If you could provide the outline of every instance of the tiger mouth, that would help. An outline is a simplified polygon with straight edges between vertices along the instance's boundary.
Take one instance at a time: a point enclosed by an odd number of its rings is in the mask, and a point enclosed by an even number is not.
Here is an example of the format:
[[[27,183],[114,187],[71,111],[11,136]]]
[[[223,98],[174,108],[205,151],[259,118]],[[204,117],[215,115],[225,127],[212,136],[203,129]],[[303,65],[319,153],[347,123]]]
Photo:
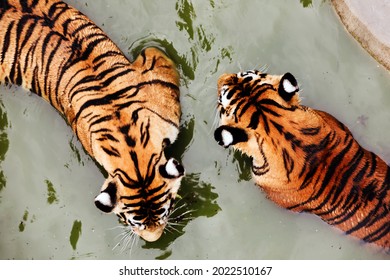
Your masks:
[[[134,233],[135,233],[146,241],[151,242],[157,241],[160,238],[164,231],[165,227],[165,222],[164,224],[159,226],[148,228],[144,226],[145,227],[133,227],[132,229]]]

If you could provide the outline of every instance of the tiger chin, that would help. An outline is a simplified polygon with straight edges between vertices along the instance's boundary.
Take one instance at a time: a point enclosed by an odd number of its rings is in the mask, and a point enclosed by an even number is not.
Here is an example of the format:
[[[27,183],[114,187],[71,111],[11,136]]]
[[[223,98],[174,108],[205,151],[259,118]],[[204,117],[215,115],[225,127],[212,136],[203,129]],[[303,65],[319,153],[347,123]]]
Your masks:
[[[381,158],[361,147],[346,126],[327,113],[309,108],[300,104],[298,82],[290,72],[280,76],[253,70],[236,74],[223,74],[218,81],[218,109],[220,117],[220,125],[215,131],[214,137],[218,144],[226,148],[231,146],[252,158],[252,171],[255,182],[266,194],[268,198],[280,206],[293,211],[313,213],[329,224],[336,227],[349,234],[367,242],[389,249],[390,245],[390,168]]]
[[[145,48],[134,62],[130,62],[104,32],[84,15],[64,2],[55,0],[6,0],[0,2],[0,82],[20,85],[44,98],[62,114],[82,144],[86,152],[107,171],[108,176],[95,200],[96,206],[104,212],[116,214],[124,224],[129,226],[132,231],[147,241],[156,241],[162,234],[174,205],[174,201],[185,169],[176,159],[164,157],[164,148],[176,140],[178,133],[181,113],[179,91],[179,76],[174,64],[163,52],[156,48]]]

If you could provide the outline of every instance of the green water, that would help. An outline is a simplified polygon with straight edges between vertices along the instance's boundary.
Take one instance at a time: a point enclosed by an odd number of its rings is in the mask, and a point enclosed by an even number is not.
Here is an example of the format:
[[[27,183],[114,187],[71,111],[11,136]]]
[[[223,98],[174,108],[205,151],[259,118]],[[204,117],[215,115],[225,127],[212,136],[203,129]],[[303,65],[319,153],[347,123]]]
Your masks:
[[[390,93],[390,76],[345,31],[328,2],[291,0],[199,1],[177,0],[168,1],[114,0],[66,1],[85,13],[101,27],[131,59],[145,46],[156,45],[163,47],[176,62],[181,74],[182,130],[178,142],[169,152],[182,160],[187,172],[180,191],[179,212],[191,211],[183,218],[179,215],[177,227],[169,229],[158,242],[150,243],[139,240],[128,246],[133,249],[122,251],[123,242],[118,246],[122,232],[114,215],[105,215],[97,210],[93,201],[104,180],[104,175],[84,151],[62,118],[43,100],[16,87],[0,87],[0,259],[7,259],[390,259],[390,256],[350,238],[311,215],[292,213],[277,207],[267,199],[251,180],[248,161],[232,151],[223,149],[214,142],[213,133],[216,126],[216,82],[219,75],[225,72],[234,72],[266,66],[269,73],[281,74],[288,71],[296,76],[302,89],[301,97],[305,105],[328,111],[348,126],[362,145],[382,156],[386,161],[390,163]]]

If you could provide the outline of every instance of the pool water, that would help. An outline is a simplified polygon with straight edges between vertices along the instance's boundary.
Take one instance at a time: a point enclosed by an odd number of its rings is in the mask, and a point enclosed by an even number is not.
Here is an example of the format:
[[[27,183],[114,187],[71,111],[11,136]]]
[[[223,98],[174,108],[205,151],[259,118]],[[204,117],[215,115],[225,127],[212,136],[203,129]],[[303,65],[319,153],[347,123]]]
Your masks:
[[[179,193],[182,198],[178,203],[177,225],[168,229],[159,241],[150,244],[140,239],[122,240],[122,230],[115,216],[103,214],[95,207],[93,201],[104,180],[104,175],[83,149],[61,116],[42,99],[17,87],[0,86],[0,259],[390,259],[390,255],[345,235],[312,215],[292,213],[276,206],[252,183],[248,159],[232,151],[221,148],[213,139],[213,132],[216,127],[216,81],[222,73],[264,68],[271,74],[293,73],[300,83],[302,102],[306,105],[329,112],[349,127],[358,141],[365,147],[381,156],[386,162],[390,162],[390,77],[388,72],[366,53],[345,30],[327,1],[290,1],[246,0],[201,1],[179,0],[162,1],[152,0],[147,1],[67,0],[96,22],[132,60],[144,46],[156,45],[165,49],[177,64],[181,75],[182,130],[178,142],[167,152],[181,159],[187,173]]]

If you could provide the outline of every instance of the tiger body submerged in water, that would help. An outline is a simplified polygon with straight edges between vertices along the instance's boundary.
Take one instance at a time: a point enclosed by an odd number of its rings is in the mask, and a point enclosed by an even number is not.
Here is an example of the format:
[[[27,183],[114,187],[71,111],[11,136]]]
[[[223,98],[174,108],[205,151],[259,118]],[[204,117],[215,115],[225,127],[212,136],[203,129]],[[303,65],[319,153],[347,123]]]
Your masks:
[[[179,77],[173,62],[156,48],[146,48],[132,64],[111,40],[90,20],[78,11],[63,2],[54,0],[0,0],[0,82],[20,85],[43,97],[64,116],[85,149],[108,173],[108,177],[95,201],[96,206],[104,212],[113,212],[137,234],[148,241],[157,240],[163,232],[184,172],[183,167],[174,159],[166,159],[164,153],[165,146],[175,141],[178,134],[180,117],[179,88]]]
[[[220,115],[220,125],[216,130],[214,135],[217,142],[224,147],[231,146],[252,157],[252,171],[255,182],[266,193],[267,197],[280,206],[294,211],[314,213],[329,224],[337,227],[345,232],[363,240],[390,249],[390,168],[381,158],[361,147],[353,137],[348,128],[326,112],[311,109],[300,104],[298,83],[291,73],[282,76],[270,75],[256,71],[249,71],[236,74],[223,74],[218,81],[218,108]]]

